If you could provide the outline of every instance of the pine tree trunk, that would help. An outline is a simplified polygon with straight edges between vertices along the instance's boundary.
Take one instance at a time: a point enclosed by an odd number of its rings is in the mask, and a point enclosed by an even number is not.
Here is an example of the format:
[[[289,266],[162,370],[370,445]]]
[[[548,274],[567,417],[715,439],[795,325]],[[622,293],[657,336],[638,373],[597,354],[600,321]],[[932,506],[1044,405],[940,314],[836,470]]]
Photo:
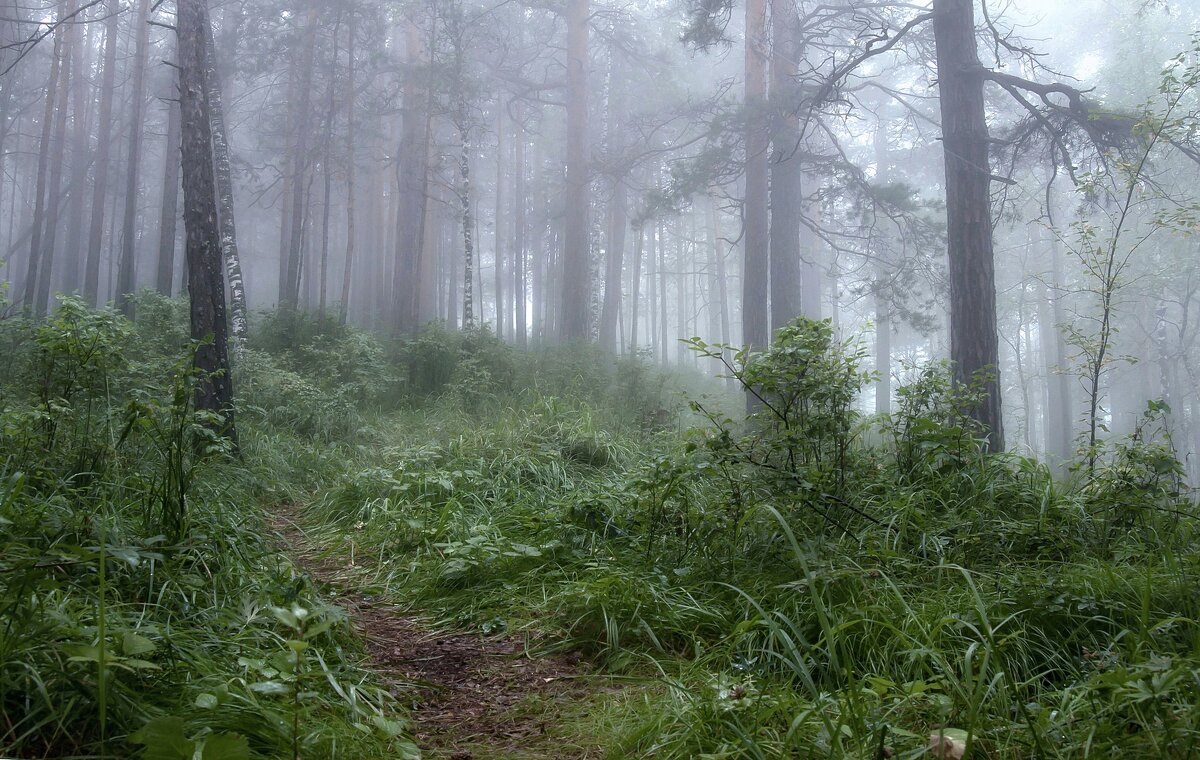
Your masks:
[[[742,246],[744,260],[743,275],[742,320],[743,342],[754,350],[763,350],[769,345],[768,311],[769,286],[768,177],[768,125],[765,116],[767,85],[766,75],[767,53],[765,0],[747,0],[745,12],[745,85],[744,105],[746,110],[745,161]]]
[[[891,273],[886,261],[888,246],[876,243],[874,252],[874,278],[873,297],[875,317],[875,368],[877,375],[875,386],[875,409],[877,414],[887,414],[891,412],[891,339],[892,335],[891,306],[888,295]],[[875,183],[879,188],[890,184],[890,159],[887,138],[887,120],[880,118],[874,137],[876,165]],[[883,228],[888,222],[876,215],[873,236],[878,237],[883,234]]]
[[[644,226],[639,222],[635,227],[634,234],[634,254],[631,295],[630,299],[631,319],[630,340],[629,344],[631,353],[636,353],[638,344],[638,338],[640,303],[640,293],[644,239]]]
[[[989,138],[985,111],[983,70],[977,56],[973,0],[934,0],[933,17],[942,122],[946,185],[948,254],[950,289],[951,357],[958,383],[970,383],[981,373],[986,373],[985,399],[970,413],[986,432],[990,452],[1004,451],[1004,436],[1001,405],[990,187]]]
[[[348,61],[346,107],[347,135],[347,165],[346,246],[343,269],[339,307],[339,324],[346,324],[348,317],[348,309],[351,291],[351,282],[355,251],[355,211],[356,155],[355,133],[356,81],[356,50],[357,18],[352,8],[349,22],[348,41]]]
[[[233,411],[233,387],[228,356],[225,294],[214,167],[213,138],[210,120],[207,77],[210,68],[206,59],[208,16],[203,0],[178,0],[177,24],[180,76],[182,133],[182,174],[191,331],[192,338],[199,342],[195,357],[195,367],[200,374],[196,381],[195,404],[197,409],[222,415],[219,431],[236,441]]]
[[[77,45],[78,25],[68,26],[59,74],[61,80],[58,88],[57,109],[54,118],[54,133],[46,212],[43,220],[44,226],[42,247],[37,278],[38,286],[34,313],[40,317],[48,314],[52,285],[53,267],[56,254],[56,241],[60,220],[65,153],[67,148],[67,99],[70,87],[70,61]],[[69,0],[66,12],[71,15],[77,6],[76,0]]]
[[[494,219],[494,265],[496,320],[495,325],[496,335],[503,340],[507,333],[506,282],[504,217],[505,203],[505,188],[504,175],[506,146],[504,137],[505,133],[504,105],[497,99],[496,131],[497,135],[496,156],[496,173]]]
[[[305,40],[303,44],[296,118],[296,137],[292,160],[293,174],[290,203],[290,219],[285,286],[281,301],[282,307],[294,309],[299,306],[301,284],[303,275],[304,235],[307,216],[308,186],[307,187],[309,141],[311,126],[311,95],[315,55],[317,24],[317,10],[307,11],[305,25]]]
[[[110,0],[105,6],[105,11],[108,16],[105,27],[104,73],[102,82],[98,118],[97,152],[90,220],[89,238],[84,277],[84,297],[93,305],[99,305],[99,278],[102,250],[106,200],[110,167],[110,150],[112,141],[113,99],[116,86],[116,58],[120,16],[118,0]]]
[[[165,296],[174,295],[176,241],[179,212],[181,128],[178,98],[178,74],[172,73],[173,92],[167,102],[168,114],[168,126],[164,165],[164,173],[159,231],[159,240],[156,279],[156,289]]]
[[[66,257],[61,289],[68,292],[80,289],[82,284],[83,258],[82,245],[86,221],[85,187],[92,154],[90,143],[88,117],[89,85],[85,78],[89,55],[92,25],[88,24],[88,35],[72,54],[72,124],[71,177],[69,187],[70,208],[67,215],[68,231],[64,252]]]
[[[800,98],[796,81],[799,46],[793,0],[771,0],[772,20],[772,52],[770,61],[772,138],[770,177],[769,267],[771,328],[776,331],[801,314],[800,232],[802,199],[799,120]]]
[[[136,224],[139,189],[139,179],[145,98],[145,74],[147,65],[149,33],[148,21],[150,6],[149,0],[139,0],[138,12],[135,21],[136,44],[132,85],[132,111],[128,147],[121,255],[119,261],[116,297],[123,313],[128,317],[133,318],[134,305],[130,297],[136,289],[136,269],[137,233]]]
[[[526,140],[523,124],[517,123],[514,132],[515,145],[514,166],[515,179],[514,192],[514,281],[515,318],[514,329],[517,345],[524,348],[527,344],[527,295],[526,209],[528,201],[526,195]]]
[[[559,335],[564,342],[589,340],[590,335],[589,320],[591,300],[590,265],[590,248],[588,228],[588,183],[586,155],[588,104],[587,79],[587,57],[589,0],[567,0],[566,20],[567,34],[567,139],[565,217],[562,250],[562,277],[560,325]]]
[[[50,182],[50,165],[53,149],[54,125],[56,121],[56,109],[59,105],[59,92],[63,91],[65,101],[65,37],[68,28],[55,31],[49,83],[42,120],[35,188],[34,214],[30,239],[30,251],[23,291],[23,304],[37,315],[44,314],[44,308],[39,308],[39,280],[45,255],[45,236],[53,230],[52,223],[48,224],[47,193],[57,194],[57,185]],[[67,0],[60,0],[57,17],[62,18],[68,11]],[[64,101],[61,110],[66,110]]]

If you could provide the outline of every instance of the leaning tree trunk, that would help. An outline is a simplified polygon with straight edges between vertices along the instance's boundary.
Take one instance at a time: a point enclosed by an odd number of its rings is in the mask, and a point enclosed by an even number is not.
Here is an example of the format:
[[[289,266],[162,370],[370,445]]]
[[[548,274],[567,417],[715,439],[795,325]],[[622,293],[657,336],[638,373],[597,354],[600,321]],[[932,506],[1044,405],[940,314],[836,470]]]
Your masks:
[[[207,47],[208,21],[204,0],[179,0],[177,14],[182,130],[182,167],[188,280],[191,308],[191,337],[198,342],[194,364],[199,374],[195,390],[196,409],[221,414],[220,431],[237,441],[233,413],[233,388],[228,357],[226,310],[214,168],[213,138],[209,112]]]
[[[240,357],[248,332],[248,311],[239,250],[236,240],[235,211],[230,152],[224,116],[222,86],[216,67],[216,50],[211,24],[205,24],[206,81],[206,97],[212,133],[215,175],[219,206],[218,217],[221,251],[230,290],[230,326],[235,357]]]
[[[970,413],[986,432],[989,451],[998,452],[1004,449],[1000,388],[993,242],[990,196],[989,137],[985,114],[983,66],[978,61],[972,0],[934,0],[933,15],[941,111],[946,182],[948,258],[950,285],[951,356],[958,383],[970,383],[983,372],[986,396]]]

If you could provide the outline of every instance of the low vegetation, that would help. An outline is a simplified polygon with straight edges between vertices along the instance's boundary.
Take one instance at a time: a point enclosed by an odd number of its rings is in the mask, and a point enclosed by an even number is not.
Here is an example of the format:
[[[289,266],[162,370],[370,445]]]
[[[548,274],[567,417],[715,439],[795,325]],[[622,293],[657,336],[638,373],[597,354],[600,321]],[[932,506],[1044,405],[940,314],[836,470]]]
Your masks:
[[[179,304],[145,295],[136,325],[68,299],[47,323],[0,322],[1,351],[12,360],[0,393],[0,750],[17,756],[274,757],[416,757],[402,708],[367,668],[343,611],[323,600],[263,530],[270,509],[294,503],[312,540],[340,558],[365,591],[433,616],[449,628],[528,636],[543,649],[579,651],[630,688],[597,691],[586,709],[565,712],[575,732],[604,738],[613,758],[930,757],[1192,757],[1200,732],[1200,639],[1195,506],[1163,430],[1164,406],[1152,403],[1132,439],[1109,441],[1096,470],[1056,474],[1032,459],[990,454],[967,413],[977,396],[951,384],[944,366],[914,367],[890,418],[864,416],[855,399],[870,379],[857,343],[836,340],[829,323],[799,321],[780,333],[772,350],[752,357],[695,341],[691,346],[752,391],[751,408],[723,382],[675,375],[582,347],[519,351],[480,331],[429,330],[396,344],[307,315],[273,314],[260,317],[237,376],[242,449],[235,455],[192,410]]]

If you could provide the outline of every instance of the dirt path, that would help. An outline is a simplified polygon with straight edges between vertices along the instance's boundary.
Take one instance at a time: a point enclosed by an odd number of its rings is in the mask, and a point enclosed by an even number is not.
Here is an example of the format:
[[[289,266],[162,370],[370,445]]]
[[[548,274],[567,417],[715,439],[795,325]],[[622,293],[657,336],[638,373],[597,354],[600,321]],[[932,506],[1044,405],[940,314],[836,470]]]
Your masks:
[[[295,508],[277,512],[271,526],[281,537],[288,553],[314,580],[329,587],[364,639],[373,664],[397,698],[410,707],[417,744],[432,757],[466,760],[599,758],[604,754],[597,742],[556,735],[562,713],[604,688],[582,678],[586,671],[577,657],[530,657],[523,642],[511,637],[484,637],[479,634],[438,630],[420,616],[354,591],[350,574],[337,557],[325,556],[299,527]]]

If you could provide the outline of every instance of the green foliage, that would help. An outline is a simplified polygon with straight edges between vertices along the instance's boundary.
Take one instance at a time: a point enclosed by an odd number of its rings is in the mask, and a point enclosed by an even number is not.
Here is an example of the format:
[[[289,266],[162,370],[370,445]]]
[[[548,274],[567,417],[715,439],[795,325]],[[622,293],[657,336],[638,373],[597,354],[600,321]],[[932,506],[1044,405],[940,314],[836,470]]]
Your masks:
[[[241,663],[287,658],[293,636],[269,609],[296,604],[325,609],[306,601],[315,594],[264,537],[253,472],[229,458],[226,443],[192,406],[194,374],[180,303],[143,294],[137,326],[110,310],[92,310],[74,297],[63,297],[57,312],[39,325],[17,318],[0,322],[11,370],[0,382],[0,645],[0,754],[20,756],[131,756],[204,758],[276,757],[290,753],[299,738],[305,756],[404,756],[407,747],[389,695],[365,680],[353,661],[356,645],[344,620],[332,615],[323,630],[307,629],[305,711],[294,723],[289,704],[253,689],[264,675]],[[248,450],[261,451],[262,432],[250,431]],[[295,471],[289,468],[270,473],[277,480]]]
[[[188,362],[174,307],[154,302],[138,313],[156,324],[131,326],[116,315],[66,309],[43,334],[20,320],[0,324],[22,373],[2,386],[0,491],[0,749],[19,756],[120,753],[168,757],[417,757],[389,696],[355,665],[356,645],[341,610],[326,604],[264,538],[258,501],[301,500],[312,538],[338,552],[360,587],[485,634],[527,631],[644,684],[578,717],[621,758],[927,756],[931,735],[955,741],[975,757],[1187,756],[1196,735],[1200,563],[1194,559],[1195,517],[1170,446],[1162,404],[1153,404],[1131,438],[1109,443],[1094,478],[1060,482],[1033,460],[987,454],[967,414],[980,388],[955,386],[944,365],[917,368],[888,419],[862,417],[857,394],[869,380],[858,343],[835,341],[829,323],[798,321],[767,352],[735,354],[728,369],[762,400],[734,422],[745,396],[695,399],[696,427],[682,435],[673,379],[632,358],[616,361],[585,347],[517,351],[482,330],[458,335],[435,327],[396,344],[297,315],[270,317],[240,366],[246,464],[232,462],[190,409]],[[77,382],[45,391],[45,363],[71,368]],[[719,361],[730,352],[692,340],[693,348]],[[43,422],[57,421],[52,445]]]

